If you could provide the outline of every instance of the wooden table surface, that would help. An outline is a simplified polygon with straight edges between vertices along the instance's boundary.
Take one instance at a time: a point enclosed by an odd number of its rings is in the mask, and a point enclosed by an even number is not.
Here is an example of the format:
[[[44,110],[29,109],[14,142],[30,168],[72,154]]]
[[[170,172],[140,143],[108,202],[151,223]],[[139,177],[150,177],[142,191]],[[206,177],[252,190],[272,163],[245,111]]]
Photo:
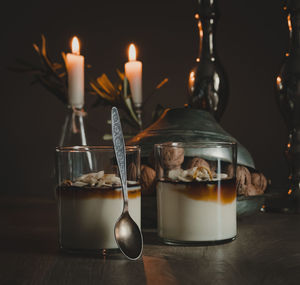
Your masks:
[[[144,248],[143,257],[137,261],[128,261],[119,254],[109,257],[74,256],[61,253],[58,249],[57,242],[57,219],[55,201],[33,198],[19,198],[13,197],[0,197],[0,284],[131,284],[260,284],[300,284],[300,216],[288,214],[260,213],[239,219],[238,224],[238,238],[230,243],[216,246],[200,247],[167,246],[160,243],[154,229],[148,229],[144,231]]]

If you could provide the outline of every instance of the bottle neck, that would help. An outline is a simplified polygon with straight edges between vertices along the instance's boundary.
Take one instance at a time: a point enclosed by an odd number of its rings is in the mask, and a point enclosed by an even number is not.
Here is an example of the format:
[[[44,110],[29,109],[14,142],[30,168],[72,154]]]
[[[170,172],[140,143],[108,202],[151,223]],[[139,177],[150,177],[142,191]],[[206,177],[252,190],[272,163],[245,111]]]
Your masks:
[[[85,128],[84,117],[87,115],[84,109],[80,109],[73,107],[69,106],[67,110],[67,115],[66,113],[65,121],[63,125],[60,139],[59,144],[59,146],[66,146],[83,145],[87,145],[86,135],[85,132]]]
[[[199,38],[199,61],[203,58],[211,58],[215,56],[215,19],[211,18],[203,18],[198,20]]]

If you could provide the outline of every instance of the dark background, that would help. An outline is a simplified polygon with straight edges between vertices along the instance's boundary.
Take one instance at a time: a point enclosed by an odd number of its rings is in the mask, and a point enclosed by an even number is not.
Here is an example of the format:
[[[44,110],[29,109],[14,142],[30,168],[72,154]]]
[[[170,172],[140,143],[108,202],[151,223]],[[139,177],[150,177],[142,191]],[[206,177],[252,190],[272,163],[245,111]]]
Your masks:
[[[93,66],[86,75],[86,79],[98,76],[104,72],[113,77],[117,68],[122,68],[127,58],[127,46],[133,41],[138,49],[138,57],[143,63],[143,89],[145,94],[149,93],[156,84],[165,77],[169,77],[169,82],[151,101],[147,110],[151,110],[157,103],[170,107],[182,107],[187,101],[187,85],[188,75],[197,55],[198,45],[196,22],[194,16],[197,0],[180,1],[168,0],[139,1],[135,0],[121,1],[53,1],[11,1],[2,7],[0,48],[1,56],[1,191],[8,194],[18,192],[24,195],[33,194],[52,198],[54,182],[53,178],[54,150],[58,142],[65,113],[63,105],[51,94],[38,85],[30,86],[31,76],[7,71],[5,67],[15,65],[17,58],[25,58],[32,62],[39,62],[32,46],[33,42],[40,43],[40,35],[44,33],[48,41],[48,49],[50,57],[61,62],[60,51],[70,51],[70,41],[73,35],[78,35],[82,44],[81,53],[85,56],[86,62]],[[288,48],[288,31],[281,0],[220,0],[219,5],[221,15],[217,29],[217,51],[222,64],[228,76],[230,87],[230,100],[221,122],[222,126],[250,151],[258,168],[272,181],[273,185],[283,185],[287,176],[287,169],[283,152],[287,137],[287,132],[275,100],[274,87],[275,79],[284,55]],[[106,124],[110,108],[99,107],[89,111],[88,122],[100,129],[102,134],[109,129]],[[94,99],[89,96],[87,100],[87,108]],[[145,117],[151,117],[149,111]]]

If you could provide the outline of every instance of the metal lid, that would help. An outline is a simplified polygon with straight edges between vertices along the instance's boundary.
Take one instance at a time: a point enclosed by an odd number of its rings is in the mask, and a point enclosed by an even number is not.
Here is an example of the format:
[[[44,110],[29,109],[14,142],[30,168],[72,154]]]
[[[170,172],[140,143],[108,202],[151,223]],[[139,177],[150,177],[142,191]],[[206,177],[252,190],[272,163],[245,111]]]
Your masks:
[[[145,130],[138,134],[129,141],[128,144],[133,145],[140,145],[142,150],[141,157],[147,157],[152,153],[154,144],[166,142],[217,142],[221,141],[226,142],[237,142],[237,163],[248,167],[255,168],[254,162],[250,154],[247,149],[221,127],[209,112],[202,110],[186,108],[176,108],[174,109],[167,109],[159,119]],[[226,153],[222,154],[211,151],[210,158],[226,157]]]

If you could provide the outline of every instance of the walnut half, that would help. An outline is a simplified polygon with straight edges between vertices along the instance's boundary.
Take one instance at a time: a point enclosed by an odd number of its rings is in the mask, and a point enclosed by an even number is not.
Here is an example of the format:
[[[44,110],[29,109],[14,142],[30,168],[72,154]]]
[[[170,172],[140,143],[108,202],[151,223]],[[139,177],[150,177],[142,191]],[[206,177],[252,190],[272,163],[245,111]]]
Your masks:
[[[144,165],[142,165],[141,168],[141,175],[140,180],[142,192],[143,194],[148,195],[153,194],[155,191],[156,182],[155,184],[156,173],[155,170],[148,166]]]
[[[180,167],[184,160],[184,150],[183,148],[171,147],[165,147],[162,149],[161,158],[161,164],[164,169],[168,169],[169,170],[173,169],[180,168]]]

